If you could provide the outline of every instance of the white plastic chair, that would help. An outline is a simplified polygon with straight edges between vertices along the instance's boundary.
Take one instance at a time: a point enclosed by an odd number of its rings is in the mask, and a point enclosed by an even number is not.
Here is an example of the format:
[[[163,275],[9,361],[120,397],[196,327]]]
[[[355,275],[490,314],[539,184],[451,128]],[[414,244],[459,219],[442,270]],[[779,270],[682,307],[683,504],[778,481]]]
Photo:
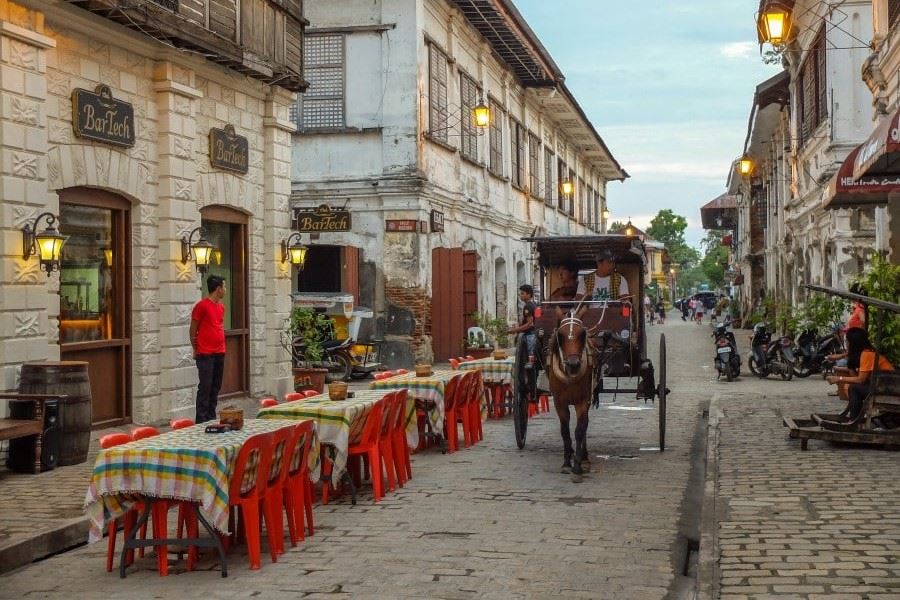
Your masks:
[[[486,333],[481,327],[474,326],[468,328],[467,333],[466,340],[474,338],[480,343],[484,343],[487,338]]]

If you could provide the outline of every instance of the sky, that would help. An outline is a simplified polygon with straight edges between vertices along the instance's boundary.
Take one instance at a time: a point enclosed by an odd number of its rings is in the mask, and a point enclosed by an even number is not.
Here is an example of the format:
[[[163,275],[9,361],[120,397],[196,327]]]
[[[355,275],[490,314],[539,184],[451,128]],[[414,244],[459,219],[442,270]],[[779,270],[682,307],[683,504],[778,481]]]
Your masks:
[[[565,82],[615,157],[630,176],[624,183],[610,182],[606,188],[611,220],[628,221],[643,229],[660,209],[668,208],[688,219],[687,242],[697,247],[704,236],[698,208],[725,191],[730,164],[742,153],[755,86],[781,69],[761,62],[754,20],[758,0],[634,0],[628,4],[606,0],[515,0],[516,5],[565,76]]]

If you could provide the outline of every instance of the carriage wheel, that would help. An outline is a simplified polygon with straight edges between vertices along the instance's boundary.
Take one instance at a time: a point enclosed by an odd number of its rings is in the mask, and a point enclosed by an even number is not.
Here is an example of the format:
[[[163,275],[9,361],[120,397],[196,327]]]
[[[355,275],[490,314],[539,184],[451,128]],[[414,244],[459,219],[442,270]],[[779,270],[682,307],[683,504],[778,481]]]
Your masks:
[[[660,451],[664,451],[665,447],[666,417],[666,401],[667,397],[666,378],[666,350],[665,335],[661,333],[660,338],[659,361],[659,381],[657,393],[659,401],[658,403],[659,417],[659,443]]]
[[[524,449],[527,429],[529,396],[530,396],[527,383],[526,385],[517,385],[513,406],[513,416],[516,442],[519,449]]]

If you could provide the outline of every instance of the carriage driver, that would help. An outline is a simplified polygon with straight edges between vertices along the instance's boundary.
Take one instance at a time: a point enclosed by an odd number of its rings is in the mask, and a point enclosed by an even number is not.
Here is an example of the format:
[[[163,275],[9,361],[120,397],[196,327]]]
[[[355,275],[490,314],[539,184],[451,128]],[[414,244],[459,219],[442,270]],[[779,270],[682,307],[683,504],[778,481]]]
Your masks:
[[[603,248],[595,256],[597,266],[595,272],[587,274],[580,279],[577,291],[578,297],[584,297],[588,300],[618,300],[623,299],[629,295],[629,290],[627,281],[621,274],[616,271],[615,256],[609,248]]]
[[[522,316],[518,326],[508,330],[508,334],[523,334],[529,355],[535,354],[536,338],[534,331],[534,322],[536,305],[533,301],[533,286],[526,284],[519,286],[519,298],[523,303]]]

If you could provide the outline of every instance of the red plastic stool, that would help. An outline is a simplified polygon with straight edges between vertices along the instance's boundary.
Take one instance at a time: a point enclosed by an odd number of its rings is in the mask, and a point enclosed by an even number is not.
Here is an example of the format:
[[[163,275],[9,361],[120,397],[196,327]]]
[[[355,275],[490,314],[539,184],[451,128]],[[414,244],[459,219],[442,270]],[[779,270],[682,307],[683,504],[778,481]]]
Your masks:
[[[550,396],[547,394],[541,394],[539,397],[539,402],[540,410],[544,412],[550,412]]]
[[[274,398],[268,397],[260,400],[260,407],[263,408],[278,406],[278,402]]]
[[[284,402],[292,402],[298,400],[304,399],[305,395],[301,392],[292,392],[286,394],[284,398]]]

